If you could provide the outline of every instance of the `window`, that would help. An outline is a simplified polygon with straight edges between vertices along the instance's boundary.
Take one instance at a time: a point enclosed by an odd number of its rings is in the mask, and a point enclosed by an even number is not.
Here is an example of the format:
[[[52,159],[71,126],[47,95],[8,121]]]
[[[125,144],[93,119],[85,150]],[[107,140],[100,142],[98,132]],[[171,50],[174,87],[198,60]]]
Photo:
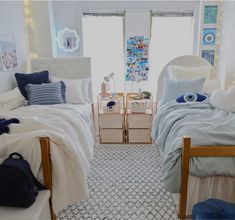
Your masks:
[[[100,91],[100,86],[103,81],[103,77],[111,73],[111,72],[115,73],[115,87],[116,91],[124,91],[124,41],[124,24],[123,26],[124,18],[124,13],[84,13],[83,18],[83,39],[84,56],[91,57],[92,71],[93,97],[95,98]],[[113,85],[111,81],[110,86],[111,93],[113,91]]]
[[[151,34],[150,57],[150,82],[157,82],[159,74],[166,64],[171,60],[179,56],[184,55],[192,55],[193,53],[194,24],[193,12],[156,12],[152,14]],[[151,89],[154,95],[156,93],[156,84],[153,84]]]

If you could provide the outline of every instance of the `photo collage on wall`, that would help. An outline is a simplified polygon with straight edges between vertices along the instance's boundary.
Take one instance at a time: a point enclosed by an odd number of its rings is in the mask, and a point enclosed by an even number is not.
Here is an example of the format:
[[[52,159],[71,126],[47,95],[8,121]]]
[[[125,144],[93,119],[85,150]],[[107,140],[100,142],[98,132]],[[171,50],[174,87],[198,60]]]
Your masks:
[[[14,36],[10,34],[1,34],[0,32],[0,72],[12,70],[16,68],[17,66],[17,59],[15,45]]]
[[[204,8],[203,20],[202,31],[202,37],[201,54],[202,58],[203,58],[213,65],[215,64],[216,44],[217,29],[216,28],[218,17],[218,5],[205,5]]]
[[[136,36],[134,37],[130,37],[127,41],[127,67],[125,76],[125,80],[128,81],[134,81],[138,82],[143,81],[148,81],[149,65],[148,55],[149,51],[149,39],[144,37],[145,36]]]

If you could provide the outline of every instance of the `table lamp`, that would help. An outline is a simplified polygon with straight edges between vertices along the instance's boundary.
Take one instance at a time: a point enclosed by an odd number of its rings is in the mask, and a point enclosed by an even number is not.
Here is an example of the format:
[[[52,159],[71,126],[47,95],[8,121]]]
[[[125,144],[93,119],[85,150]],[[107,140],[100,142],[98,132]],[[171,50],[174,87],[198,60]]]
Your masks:
[[[112,95],[114,98],[115,94],[115,82],[114,75],[115,75],[113,72],[108,75],[104,77],[104,81],[107,83],[109,83],[112,78],[113,81],[113,90]]]

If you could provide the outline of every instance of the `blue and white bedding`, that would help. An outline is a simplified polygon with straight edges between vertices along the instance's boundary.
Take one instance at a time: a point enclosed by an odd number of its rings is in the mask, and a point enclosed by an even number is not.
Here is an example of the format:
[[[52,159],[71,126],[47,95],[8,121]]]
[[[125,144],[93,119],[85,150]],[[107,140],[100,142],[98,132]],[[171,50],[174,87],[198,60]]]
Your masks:
[[[181,177],[181,155],[182,139],[184,135],[190,136],[192,139],[192,146],[203,145],[235,145],[235,113],[227,113],[213,108],[208,101],[191,103],[177,103],[175,100],[160,107],[153,123],[152,132],[152,137],[156,144],[159,148],[161,156],[162,170],[162,174],[165,184],[167,190],[173,193],[177,193],[180,191]],[[231,176],[235,176],[235,158],[226,158],[222,157],[212,158],[201,158],[197,157],[190,160],[190,174],[196,176],[213,176],[218,175]]]

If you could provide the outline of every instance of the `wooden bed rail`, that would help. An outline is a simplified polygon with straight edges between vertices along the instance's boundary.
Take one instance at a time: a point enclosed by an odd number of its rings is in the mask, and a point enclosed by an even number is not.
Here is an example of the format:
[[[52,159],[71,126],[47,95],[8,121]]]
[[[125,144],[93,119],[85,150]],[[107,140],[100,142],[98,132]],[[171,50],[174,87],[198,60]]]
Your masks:
[[[44,186],[48,189],[50,190],[50,198],[49,203],[50,207],[51,219],[54,220],[56,219],[56,216],[53,210],[52,203],[52,167],[51,163],[50,146],[50,142],[48,137],[42,137],[40,138],[41,152],[41,161],[43,173],[44,182]]]
[[[187,198],[188,186],[189,166],[190,158],[193,157],[235,157],[235,146],[191,146],[191,139],[192,138],[184,136],[186,137],[183,137],[183,143],[182,156],[181,161],[182,159],[181,168],[182,166],[181,177],[181,186],[180,195],[179,208],[179,212],[178,214],[180,219],[185,219],[186,217]]]

